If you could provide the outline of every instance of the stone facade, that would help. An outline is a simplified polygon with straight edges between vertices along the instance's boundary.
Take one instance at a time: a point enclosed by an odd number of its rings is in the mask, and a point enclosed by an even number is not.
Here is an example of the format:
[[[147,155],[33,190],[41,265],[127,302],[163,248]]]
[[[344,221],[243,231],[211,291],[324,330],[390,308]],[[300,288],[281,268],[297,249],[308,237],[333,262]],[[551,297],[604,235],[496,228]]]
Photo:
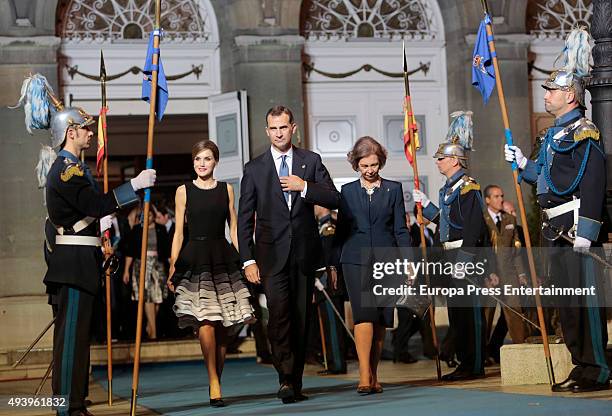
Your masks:
[[[5,108],[15,103],[22,80],[28,73],[41,72],[57,87],[58,62],[57,51],[61,41],[56,35],[56,12],[65,0],[0,0],[0,78],[4,85],[0,92],[0,184],[2,221],[0,227],[0,262],[3,272],[0,282],[0,308],[6,309],[8,297],[29,297],[42,305],[45,301],[42,279],[45,269],[42,253],[42,228],[45,212],[33,172],[41,143],[47,140],[45,131],[28,136],[23,124],[23,112]],[[294,109],[303,136],[304,116],[302,74],[302,47],[304,40],[300,35],[300,17],[304,7],[301,0],[209,0],[216,14],[220,44],[221,93],[245,88],[249,95],[250,150],[252,155],[258,155],[267,148],[264,113],[274,103],[283,103]],[[503,131],[497,98],[492,97],[488,106],[484,107],[478,91],[471,86],[470,62],[475,32],[482,15],[479,1],[439,0],[445,31],[448,74],[448,110],[469,109],[474,110],[476,154],[478,160],[487,160],[488,164],[471,163],[473,176],[503,185],[510,200],[515,199],[511,174],[502,156]],[[528,38],[525,27],[526,0],[497,0],[489,2],[494,19],[498,52],[514,136],[521,146],[531,142],[527,62]],[[47,317],[42,316],[39,322],[23,328],[22,340],[33,338],[38,329],[43,328]],[[0,350],[6,347],[7,337],[1,337]]]

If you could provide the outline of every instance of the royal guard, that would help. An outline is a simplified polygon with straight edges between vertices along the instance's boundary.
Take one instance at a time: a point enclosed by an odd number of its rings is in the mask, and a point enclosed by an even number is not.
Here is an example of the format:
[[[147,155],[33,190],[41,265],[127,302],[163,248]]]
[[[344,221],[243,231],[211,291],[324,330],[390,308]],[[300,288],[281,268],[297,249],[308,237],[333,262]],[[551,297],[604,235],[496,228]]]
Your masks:
[[[563,68],[554,71],[542,86],[546,91],[544,98],[545,110],[555,117],[554,125],[547,129],[542,140],[537,160],[529,160],[517,146],[505,146],[506,161],[516,163],[521,172],[520,178],[536,186],[538,202],[543,211],[543,222],[542,233],[550,248],[551,276],[556,286],[574,288],[597,286],[597,275],[593,257],[583,253],[591,247],[599,245],[600,237],[607,238],[607,234],[602,229],[606,184],[605,153],[599,131],[592,121],[585,117],[585,81],[590,71],[589,63],[591,59],[590,34],[583,28],[577,28],[569,34],[562,54]],[[584,298],[558,298],[560,318],[564,340],[576,366],[566,380],[553,386],[554,392],[572,392],[576,393],[608,389],[610,372],[605,355],[607,340],[606,316],[597,295]]]
[[[446,183],[439,191],[439,207],[432,203],[424,193],[418,190],[413,191],[414,201],[422,204],[424,217],[438,224],[439,237],[445,251],[445,258],[456,262],[477,261],[475,248],[486,246],[488,239],[487,229],[483,215],[483,203],[479,184],[465,172],[468,166],[468,152],[472,147],[472,111],[459,111],[451,114],[452,120],[445,142],[440,145],[434,156],[439,172],[446,177]],[[444,344],[456,353],[460,363],[455,371],[442,377],[446,381],[456,381],[484,377],[485,341],[486,326],[479,297],[465,294],[448,298],[449,330]],[[472,277],[456,274],[451,277],[450,285],[465,290]],[[452,352],[444,351],[447,359],[451,359]]]
[[[88,386],[89,355],[91,319],[94,305],[94,299],[101,285],[103,256],[100,235],[111,226],[111,214],[121,208],[137,203],[139,199],[135,192],[141,189],[153,186],[157,174],[151,169],[142,171],[137,177],[105,194],[101,193],[87,165],[79,160],[80,153],[89,148],[94,134],[91,128],[96,120],[81,108],[64,106],[55,96],[45,77],[37,74],[25,79],[18,107],[23,104],[26,115],[26,127],[29,132],[33,129],[49,129],[51,134],[50,146],[44,146],[37,169],[39,185],[45,188],[46,203],[48,214],[45,226],[45,256],[48,268],[44,280],[53,310],[55,321],[53,345],[53,369],[52,384],[54,396],[63,396],[67,398],[66,406],[56,410],[58,415],[89,415],[85,403]]]

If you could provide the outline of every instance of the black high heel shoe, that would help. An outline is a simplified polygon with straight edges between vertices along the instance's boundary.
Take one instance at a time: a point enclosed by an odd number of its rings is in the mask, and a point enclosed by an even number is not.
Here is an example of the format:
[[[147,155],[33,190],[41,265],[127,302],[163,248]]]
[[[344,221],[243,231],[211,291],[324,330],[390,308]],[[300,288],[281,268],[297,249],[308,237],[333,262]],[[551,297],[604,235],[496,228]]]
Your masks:
[[[227,405],[226,404],[223,399],[224,398],[215,398],[217,399],[210,398],[210,385],[209,387],[209,402],[211,407],[215,407],[217,408],[224,407]]]

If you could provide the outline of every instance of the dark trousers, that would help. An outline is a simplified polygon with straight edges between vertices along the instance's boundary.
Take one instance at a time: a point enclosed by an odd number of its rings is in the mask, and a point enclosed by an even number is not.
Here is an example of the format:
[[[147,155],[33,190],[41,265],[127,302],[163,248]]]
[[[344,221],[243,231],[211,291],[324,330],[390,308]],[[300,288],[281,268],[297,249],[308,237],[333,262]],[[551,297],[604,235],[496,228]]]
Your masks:
[[[411,309],[398,307],[397,309],[399,322],[397,327],[393,333],[393,356],[394,361],[399,361],[401,358],[401,354],[409,352],[408,344],[411,337],[420,330],[421,321]]]
[[[85,407],[85,400],[88,390],[90,333],[92,312],[94,303],[94,296],[77,288],[66,286],[60,286],[56,295],[56,301],[57,311],[54,329],[53,350],[53,365],[52,386],[54,395],[68,396],[69,407],[71,411]],[[60,415],[67,414],[67,410],[59,413]]]
[[[269,313],[268,334],[272,352],[272,359],[279,376],[279,384],[292,383],[297,391],[301,390],[310,317],[312,310],[312,298],[314,286],[314,271],[307,271],[290,253],[285,267],[277,274],[269,276],[263,276],[262,280]]]
[[[587,288],[592,286],[596,287],[597,296],[565,297],[558,299],[559,315],[564,341],[571,354],[573,363],[577,366],[571,372],[571,378],[578,380],[583,379],[603,383],[607,381],[610,375],[610,370],[606,360],[607,332],[605,308],[601,307],[602,301],[601,267],[595,263],[594,259],[585,255],[573,252],[573,248],[562,243],[555,243],[560,246],[551,249],[551,273],[554,284],[558,287]]]
[[[249,283],[249,287],[250,291],[253,296],[252,304],[254,311],[254,315],[257,320],[251,327],[255,341],[256,351],[257,357],[267,360],[271,358],[270,348],[268,340],[267,327],[264,323],[264,318],[263,309],[259,302],[259,295],[261,292],[261,287]]]
[[[458,288],[463,287],[466,294],[448,298],[449,330],[454,334],[453,338],[455,350],[460,364],[459,369],[467,371],[479,375],[484,373],[484,364],[486,348],[486,340],[485,336],[486,326],[483,309],[480,305],[480,300],[478,296],[470,295],[467,294],[467,289],[468,281],[460,279],[452,279],[454,286]]]
[[[326,355],[329,372],[336,373],[346,373],[347,369],[346,357],[345,334],[345,329],[342,323],[334,311],[328,300],[321,295],[317,296],[319,302],[317,311],[319,315],[317,319],[323,327],[322,329],[325,336]],[[344,306],[344,299],[334,296],[332,299],[337,310],[342,314]]]

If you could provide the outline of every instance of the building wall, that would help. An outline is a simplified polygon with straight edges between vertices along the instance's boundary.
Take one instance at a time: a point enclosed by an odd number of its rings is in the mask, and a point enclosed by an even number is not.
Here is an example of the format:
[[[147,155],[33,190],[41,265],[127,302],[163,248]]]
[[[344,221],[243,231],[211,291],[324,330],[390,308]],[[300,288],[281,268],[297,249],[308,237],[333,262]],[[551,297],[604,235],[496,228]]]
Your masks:
[[[57,0],[0,0],[0,78],[3,83],[0,93],[0,213],[0,266],[3,271],[0,281],[0,332],[10,321],[13,337],[1,337],[0,349],[15,345],[26,345],[49,319],[51,310],[46,306],[42,280],[45,270],[42,253],[42,228],[45,212],[33,172],[41,144],[49,138],[46,132],[38,132],[31,136],[25,132],[22,111],[6,109],[17,100],[22,79],[30,73],[41,72],[57,87],[59,39],[55,37]],[[299,34],[299,18],[302,8],[302,0],[210,0],[216,15],[219,31],[220,78],[221,92],[246,89],[249,94],[250,147],[252,155],[258,155],[267,148],[268,142],[264,132],[266,109],[275,104],[282,103],[294,109],[302,137],[304,133],[304,103],[302,79],[302,53],[303,39]],[[483,185],[494,181],[507,189],[506,194],[512,199],[511,173],[502,158],[503,131],[496,96],[485,108],[477,91],[470,84],[471,49],[482,12],[477,1],[438,0],[445,24],[448,98],[448,110],[472,109],[474,113],[477,159],[491,161],[485,165],[473,163],[472,174],[477,178],[487,178]],[[514,134],[520,145],[529,141],[529,126],[527,60],[527,41],[524,24],[525,0],[502,1],[489,1],[499,18],[496,27],[498,52]],[[36,311],[37,320],[28,311]]]

